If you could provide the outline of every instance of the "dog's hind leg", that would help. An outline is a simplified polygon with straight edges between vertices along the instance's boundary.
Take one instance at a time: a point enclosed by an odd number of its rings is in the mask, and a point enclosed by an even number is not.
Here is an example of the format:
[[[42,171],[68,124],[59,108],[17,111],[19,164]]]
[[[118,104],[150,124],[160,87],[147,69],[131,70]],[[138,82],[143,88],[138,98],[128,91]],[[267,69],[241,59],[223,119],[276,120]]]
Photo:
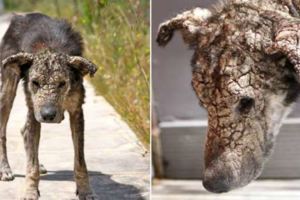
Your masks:
[[[0,97],[0,180],[3,181],[9,181],[14,179],[14,177],[8,162],[6,144],[6,132],[7,124],[13,103],[16,93],[17,88],[19,81],[19,75],[18,75],[11,71],[8,71],[2,70],[1,78]]]
[[[40,136],[41,124],[35,119],[32,109],[31,111],[29,107],[29,111],[27,117],[27,121],[22,131],[27,160],[26,170],[25,185],[23,196],[22,195],[21,200],[26,200],[28,199],[33,200],[37,200],[39,197],[39,192],[38,188],[40,177],[39,163],[38,156],[38,152]]]
[[[75,161],[74,166],[75,180],[77,188],[77,193],[79,200],[95,200],[98,198],[93,193],[90,186],[89,180],[88,173],[84,156],[84,122],[83,111],[81,107],[77,110],[73,112],[70,112],[70,119],[72,135],[73,142],[75,154]]]

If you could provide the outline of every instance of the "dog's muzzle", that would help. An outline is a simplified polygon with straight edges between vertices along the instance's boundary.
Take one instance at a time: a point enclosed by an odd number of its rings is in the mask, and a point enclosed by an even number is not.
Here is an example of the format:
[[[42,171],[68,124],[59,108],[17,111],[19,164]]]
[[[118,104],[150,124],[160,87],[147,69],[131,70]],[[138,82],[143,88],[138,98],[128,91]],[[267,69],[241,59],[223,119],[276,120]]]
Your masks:
[[[37,118],[38,121],[44,123],[59,123],[63,120],[63,116],[61,116],[61,112],[59,112],[58,108],[53,104],[47,104],[42,106],[38,114],[39,116]]]
[[[49,105],[42,107],[41,112],[41,116],[44,121],[50,121],[50,122],[54,120],[57,114],[57,109],[53,106],[47,106]]]

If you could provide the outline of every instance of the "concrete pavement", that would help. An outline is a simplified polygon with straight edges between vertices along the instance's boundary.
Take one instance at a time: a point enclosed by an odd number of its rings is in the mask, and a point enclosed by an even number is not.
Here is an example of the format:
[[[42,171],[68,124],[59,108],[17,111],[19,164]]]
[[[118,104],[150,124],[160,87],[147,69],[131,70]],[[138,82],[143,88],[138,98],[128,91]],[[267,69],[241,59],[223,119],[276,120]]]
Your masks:
[[[101,200],[145,199],[149,199],[149,154],[143,147],[133,132],[104,98],[100,96],[96,96],[92,86],[86,81],[86,102],[84,106],[85,120],[85,153],[92,186],[95,192]],[[40,151],[39,155],[40,161],[47,169],[49,173],[41,178],[40,186],[41,200],[59,200],[76,199],[75,192],[75,183],[73,180],[73,148],[67,113],[66,118],[61,124],[43,124],[41,134]],[[8,146],[8,157],[13,171],[16,177],[14,181],[10,182],[0,182],[0,200],[10,200],[17,199],[21,192],[24,181],[25,165],[25,153],[22,139],[20,131],[24,124],[27,110],[21,84],[20,83],[8,126],[7,136]],[[8,17],[2,15],[0,18],[0,38],[4,33],[8,24]]]

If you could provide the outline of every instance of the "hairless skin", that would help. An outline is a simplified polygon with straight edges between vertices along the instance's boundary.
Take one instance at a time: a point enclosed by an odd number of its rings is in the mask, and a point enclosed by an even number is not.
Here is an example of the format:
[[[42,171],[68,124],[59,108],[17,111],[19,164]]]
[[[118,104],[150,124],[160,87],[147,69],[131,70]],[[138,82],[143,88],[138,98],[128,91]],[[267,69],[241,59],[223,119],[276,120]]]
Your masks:
[[[283,1],[279,0],[228,0],[210,10],[197,8],[185,12],[161,24],[158,32],[157,41],[160,46],[165,46],[172,38],[174,31],[180,31],[184,40],[194,51],[192,62],[192,86],[199,99],[200,103],[208,111],[208,127],[205,150],[205,166],[203,184],[207,190],[218,193],[227,191],[244,186],[259,176],[267,159],[272,152],[275,139],[283,120],[288,114],[300,91],[300,53],[298,49],[300,36],[299,32],[300,26],[299,12],[300,8],[300,1],[292,0]]]

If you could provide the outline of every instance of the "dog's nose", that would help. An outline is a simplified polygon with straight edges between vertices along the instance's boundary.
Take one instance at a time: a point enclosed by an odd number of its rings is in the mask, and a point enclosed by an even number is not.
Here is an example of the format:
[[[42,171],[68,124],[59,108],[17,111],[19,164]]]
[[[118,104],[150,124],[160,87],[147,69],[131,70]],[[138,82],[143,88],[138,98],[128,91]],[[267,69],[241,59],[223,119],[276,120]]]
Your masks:
[[[43,119],[43,120],[47,121],[51,121],[55,119],[57,112],[55,107],[53,106],[44,106],[41,110],[41,115]]]
[[[221,176],[211,177],[207,178],[206,176],[204,180],[203,181],[203,185],[205,189],[211,192],[218,193],[228,192],[230,189],[230,182],[228,182],[227,177],[224,175],[219,175]]]

